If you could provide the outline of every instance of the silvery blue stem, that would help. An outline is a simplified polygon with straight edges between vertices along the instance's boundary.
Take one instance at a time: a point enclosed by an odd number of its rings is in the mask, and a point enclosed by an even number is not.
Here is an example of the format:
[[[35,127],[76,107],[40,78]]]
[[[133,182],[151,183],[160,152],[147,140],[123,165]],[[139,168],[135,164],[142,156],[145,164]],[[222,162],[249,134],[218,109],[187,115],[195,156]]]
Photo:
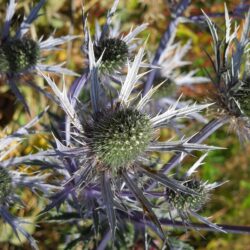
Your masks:
[[[167,219],[159,219],[160,223],[163,225],[186,230],[187,228],[192,229],[200,230],[211,231],[218,233],[222,233],[213,228],[208,225],[200,223],[192,223],[184,224],[180,221],[174,221]],[[231,225],[217,224],[218,228],[219,227],[228,233],[237,234],[250,234],[250,226],[239,226]],[[140,224],[146,225],[144,224],[146,223],[150,225],[151,225],[151,222],[144,217],[142,213],[137,212],[137,213],[130,216],[129,219]]]
[[[109,242],[111,238],[111,231],[109,230],[110,231],[106,232],[102,240],[101,241],[101,242],[97,248],[97,250],[105,250],[107,246],[107,245]]]
[[[158,65],[158,63],[159,59],[169,40],[172,34],[176,28],[177,26],[179,17],[181,17],[183,13],[191,2],[191,0],[182,0],[176,9],[174,18],[170,23],[162,37],[158,48],[155,54],[154,58],[152,62],[152,65]],[[153,82],[157,72],[157,69],[153,69],[149,74],[145,85],[143,91],[143,95],[145,95],[149,90],[153,84]]]

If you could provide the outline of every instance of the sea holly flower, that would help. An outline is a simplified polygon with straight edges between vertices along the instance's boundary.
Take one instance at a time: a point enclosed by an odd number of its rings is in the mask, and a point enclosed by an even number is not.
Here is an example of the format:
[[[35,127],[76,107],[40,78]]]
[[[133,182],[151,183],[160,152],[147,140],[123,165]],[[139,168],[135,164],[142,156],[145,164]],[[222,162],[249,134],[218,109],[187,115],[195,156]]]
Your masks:
[[[96,21],[96,30],[94,42],[94,50],[95,58],[99,59],[102,56],[102,60],[99,66],[99,70],[102,75],[109,75],[115,78],[113,73],[121,73],[122,68],[131,60],[132,52],[135,48],[133,42],[136,36],[146,28],[148,24],[143,24],[133,29],[126,35],[121,35],[117,30],[117,26],[113,27],[112,23],[112,19],[116,11],[119,0],[115,0],[113,5],[111,9],[107,15],[107,20],[105,24],[102,29]],[[88,42],[91,37],[90,33],[87,27],[87,23],[85,20],[85,42],[83,48],[87,55],[89,54],[88,47]]]
[[[102,98],[103,91],[98,78],[98,70],[102,57],[96,63],[93,43],[89,40],[90,75],[91,85],[90,93],[92,112],[90,116],[86,117],[71,104],[65,89],[61,92],[53,81],[41,72],[56,96],[56,100],[70,120],[73,128],[69,135],[71,139],[65,146],[64,141],[56,139],[57,148],[55,150],[59,157],[68,159],[65,166],[68,171],[69,178],[65,181],[64,189],[53,197],[52,202],[45,211],[61,204],[67,197],[72,196],[75,201],[77,197],[81,200],[79,207],[83,207],[84,201],[89,204],[88,199],[84,197],[90,194],[96,206],[105,207],[113,238],[117,227],[116,210],[133,211],[133,207],[140,210],[139,203],[145,212],[158,228],[158,233],[163,237],[160,224],[154,212],[151,204],[145,196],[143,190],[138,187],[138,180],[140,175],[155,181],[175,191],[197,196],[197,193],[189,188],[157,171],[145,166],[149,161],[147,157],[153,151],[185,151],[190,149],[199,150],[212,150],[216,147],[204,145],[186,143],[186,140],[157,142],[157,132],[159,128],[164,127],[173,119],[184,117],[208,107],[211,105],[191,105],[177,110],[175,104],[164,112],[151,117],[144,109],[159,86],[150,90],[143,98],[138,98],[138,94],[132,95],[138,81],[146,73],[139,73],[140,67],[144,53],[144,48],[140,49],[132,64],[128,63],[128,73],[117,97],[106,103],[107,98]],[[92,192],[97,193],[97,198],[93,197]],[[119,202],[125,203],[125,209]],[[127,195],[123,196],[124,191]]]
[[[37,70],[52,72],[58,74],[78,75],[72,71],[62,67],[62,64],[54,65],[48,65],[44,64],[43,51],[54,50],[64,43],[76,38],[76,36],[71,36],[69,35],[57,38],[51,36],[45,40],[40,39],[36,41],[30,38],[27,33],[31,24],[35,21],[38,16],[38,13],[44,4],[46,0],[40,0],[38,4],[33,8],[26,19],[25,17],[13,36],[11,33],[11,22],[15,12],[16,3],[15,0],[10,0],[7,9],[4,23],[0,33],[0,76],[4,78],[8,83],[11,89],[19,100],[23,103],[28,112],[29,108],[24,98],[17,85],[22,75],[35,72]],[[30,82],[29,85],[42,92],[44,91],[34,84]]]
[[[182,220],[184,224],[189,222],[189,217],[192,216],[204,223],[205,223],[214,228],[223,231],[222,229],[197,213],[198,211],[202,209],[205,204],[209,201],[211,190],[221,185],[216,183],[210,184],[207,183],[194,178],[180,180],[184,186],[197,193],[198,195],[194,196],[194,195],[178,193],[166,187],[166,200],[169,205],[169,211],[171,218],[173,218],[172,213],[177,212],[178,215]]]
[[[220,38],[216,26],[206,14],[204,13],[206,20],[213,38],[213,46],[215,57],[214,62],[210,57],[215,73],[215,77],[210,77],[215,87],[215,93],[212,97],[216,103],[216,112],[218,117],[225,117],[228,121],[231,127],[235,129],[241,142],[249,141],[250,137],[249,97],[249,44],[250,22],[250,11],[247,13],[244,24],[242,29],[241,36],[238,35],[239,26],[235,26],[233,33],[231,33],[231,20],[225,4],[225,16],[226,28],[224,37]]]
[[[184,225],[188,225],[192,222],[191,218],[193,217],[197,220],[208,225],[209,227],[222,232],[226,232],[220,227],[213,223],[208,219],[197,213],[203,209],[210,200],[212,194],[212,190],[224,184],[226,182],[218,183],[208,183],[208,181],[204,181],[197,178],[194,175],[198,167],[202,166],[204,158],[208,155],[205,154],[199,158],[184,174],[179,173],[174,175],[174,179],[190,190],[192,190],[199,195],[194,195],[185,193],[181,193],[167,187],[165,189],[163,198],[158,192],[157,196],[159,197],[157,204],[157,213],[160,214],[161,218],[169,218],[174,224],[176,220],[180,219]]]

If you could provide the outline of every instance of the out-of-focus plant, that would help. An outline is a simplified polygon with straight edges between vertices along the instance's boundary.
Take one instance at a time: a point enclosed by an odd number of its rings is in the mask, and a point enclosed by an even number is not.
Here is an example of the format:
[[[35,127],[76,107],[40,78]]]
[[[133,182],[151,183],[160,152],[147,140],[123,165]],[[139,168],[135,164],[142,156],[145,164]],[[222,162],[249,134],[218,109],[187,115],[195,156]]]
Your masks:
[[[26,35],[32,23],[37,19],[39,11],[44,4],[46,0],[41,0],[31,11],[28,17],[24,18],[22,22],[15,32],[15,35],[12,35],[11,24],[12,19],[15,13],[16,4],[15,0],[11,0],[7,6],[6,15],[1,33],[0,54],[0,77],[3,77],[8,83],[11,89],[16,96],[23,104],[28,112],[29,108],[22,94],[18,88],[17,83],[22,75],[30,73],[34,73],[34,70],[40,70],[52,72],[59,74],[66,74],[77,75],[72,71],[62,67],[62,64],[54,65],[46,65],[42,56],[44,51],[51,51],[57,49],[59,45],[76,38],[76,36],[67,36],[56,38],[51,36],[42,42],[43,37],[37,41],[30,38]],[[42,92],[44,91],[34,84],[35,83],[30,82],[29,85]]]

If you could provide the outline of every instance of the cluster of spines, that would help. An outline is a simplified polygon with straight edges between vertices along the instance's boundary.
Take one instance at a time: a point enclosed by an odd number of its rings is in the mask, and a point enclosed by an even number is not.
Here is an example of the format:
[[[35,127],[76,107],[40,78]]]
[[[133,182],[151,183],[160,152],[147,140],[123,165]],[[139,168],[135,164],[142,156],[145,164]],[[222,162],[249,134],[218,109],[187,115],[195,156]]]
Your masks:
[[[244,114],[245,115],[248,117],[250,117],[250,79],[249,77],[246,81],[242,82],[241,86],[240,86],[235,95],[235,99],[238,101],[240,108]]]
[[[101,72],[106,73],[111,73],[119,69],[126,63],[128,56],[128,47],[126,43],[122,40],[118,38],[107,38],[100,41],[96,44],[94,46],[94,52],[96,59],[99,59],[103,53],[101,64],[99,68]]]
[[[183,182],[183,185],[197,193],[197,195],[185,194],[186,193],[177,192],[169,188],[166,189],[166,198],[171,207],[177,209],[181,211],[185,211],[189,210],[196,211],[200,210],[207,201],[209,198],[209,194],[204,183],[200,181],[193,179],[186,181]]]
[[[145,150],[152,138],[152,128],[150,118],[146,115],[136,110],[129,108],[121,108],[123,109],[111,110],[106,110],[95,115],[93,119],[93,123],[85,126],[85,133],[86,139],[92,151],[104,165],[112,168],[112,170],[118,170],[121,166],[126,166],[133,161]]]
[[[26,38],[21,38],[23,39],[14,39],[5,41],[0,47],[0,73],[19,73],[24,71],[36,65],[39,58],[39,56],[40,52],[38,44],[34,40]]]
[[[5,202],[6,198],[9,194],[11,192],[12,186],[11,182],[11,178],[8,172],[4,168],[0,167],[0,205],[1,205]]]

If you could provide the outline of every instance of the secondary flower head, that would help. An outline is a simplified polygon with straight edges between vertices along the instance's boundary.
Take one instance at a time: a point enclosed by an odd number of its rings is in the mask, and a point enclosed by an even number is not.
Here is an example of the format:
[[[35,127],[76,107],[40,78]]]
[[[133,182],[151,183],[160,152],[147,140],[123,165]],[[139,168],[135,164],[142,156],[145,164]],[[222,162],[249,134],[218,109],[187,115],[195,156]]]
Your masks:
[[[216,26],[204,12],[206,20],[211,32],[213,39],[213,43],[215,58],[213,62],[213,66],[216,76],[211,79],[215,87],[215,93],[212,97],[216,103],[216,111],[219,116],[229,121],[231,127],[235,129],[239,137],[242,142],[250,140],[249,92],[249,44],[250,22],[250,10],[247,14],[240,38],[238,38],[238,31],[239,27],[235,27],[234,31],[231,35],[231,20],[225,4],[225,15],[226,25],[225,36],[222,38],[219,37]]]
[[[178,192],[196,195],[196,192],[179,182],[164,175],[150,168],[150,162],[148,158],[153,151],[184,151],[189,149],[206,150],[214,149],[214,147],[197,144],[188,144],[186,140],[157,142],[157,133],[159,128],[167,126],[172,119],[183,117],[208,107],[210,105],[194,105],[176,109],[177,103],[167,110],[154,116],[147,113],[145,107],[158,87],[152,89],[142,98],[135,94],[137,81],[148,72],[139,73],[140,67],[144,53],[144,48],[140,49],[132,64],[128,63],[128,73],[116,98],[112,98],[111,102],[106,102],[105,93],[99,81],[98,70],[102,60],[100,57],[96,63],[94,50],[94,46],[90,39],[89,44],[90,71],[91,87],[90,92],[92,111],[90,116],[85,116],[71,104],[65,90],[61,92],[53,81],[48,76],[43,75],[57,97],[57,103],[62,107],[72,124],[71,131],[67,131],[69,138],[67,145],[57,139],[57,152],[59,157],[64,156],[72,160],[72,164],[67,165],[69,178],[65,183],[65,190],[54,196],[55,201],[49,207],[57,206],[70,195],[77,195],[83,205],[83,201],[88,194],[88,190],[96,187],[97,196],[93,199],[99,206],[106,207],[106,211],[113,237],[117,223],[116,218],[116,209],[123,210],[116,200],[122,200],[126,211],[141,205],[149,217],[157,226],[162,233],[161,227],[149,201],[144,195],[143,188],[138,187],[139,176],[143,176],[140,182],[149,179]]]
[[[40,50],[38,44],[33,40],[26,38],[22,38],[24,39],[14,39],[10,40],[2,45],[0,48],[0,53],[2,57],[1,61],[0,66],[1,73],[10,73],[15,74],[20,73],[36,65],[38,61],[40,54]]]
[[[24,98],[17,85],[21,76],[39,70],[51,72],[58,74],[62,74],[77,75],[72,71],[62,67],[63,64],[53,65],[48,65],[44,64],[43,52],[45,51],[58,49],[59,46],[71,40],[76,38],[76,36],[64,36],[59,38],[55,38],[51,36],[42,42],[42,38],[37,41],[30,38],[27,34],[31,24],[35,21],[38,16],[38,13],[44,4],[46,0],[40,0],[38,4],[33,8],[27,18],[25,18],[15,32],[11,32],[11,22],[15,12],[16,3],[15,0],[10,0],[6,11],[6,15],[4,23],[0,33],[0,77],[5,77],[11,89],[19,100],[23,103],[27,111],[30,111]],[[42,92],[43,90],[31,83],[29,84]]]
[[[119,0],[115,0],[113,5],[111,9],[107,15],[107,19],[105,24],[101,29],[97,21],[96,24],[96,30],[94,44],[94,50],[95,58],[98,59],[102,57],[102,60],[99,66],[99,69],[102,75],[110,75],[114,76],[114,74],[120,72],[125,65],[127,65],[127,62],[131,60],[132,53],[135,47],[132,43],[137,35],[147,27],[147,24],[143,24],[132,30],[126,35],[124,36],[118,33],[119,28],[112,25],[112,19],[115,14]],[[91,39],[89,31],[87,26],[87,22],[85,22],[85,37],[84,50],[87,55],[89,54],[88,47],[89,39]]]
[[[200,180],[193,176],[193,174],[199,166],[203,165],[202,160],[205,158],[207,154],[205,154],[199,158],[187,172],[182,176],[175,177],[178,182],[182,183],[182,185],[195,192],[197,195],[188,194],[184,193],[177,192],[168,188],[165,189],[165,199],[167,202],[167,209],[169,213],[169,217],[173,220],[175,217],[179,217],[183,222],[183,223],[188,224],[190,221],[190,217],[194,217],[198,220],[204,223],[217,230],[225,232],[221,228],[206,218],[196,213],[201,210],[206,204],[210,199],[212,191],[216,188],[224,184],[225,183],[209,183],[206,181]]]
[[[197,211],[201,209],[204,204],[208,201],[209,197],[209,190],[206,185],[206,184],[202,182],[195,179],[189,179],[191,180],[187,180],[183,181],[183,185],[194,191],[200,195],[193,196],[195,195],[177,193],[174,191],[168,188],[166,190],[166,199],[168,203],[169,203],[171,207],[181,211],[185,211],[190,210]]]
[[[128,47],[126,43],[122,39],[116,38],[107,38],[102,40],[94,46],[94,50],[95,56],[96,58],[100,58],[102,55],[102,61],[100,65],[100,68],[101,72],[105,72],[112,73],[112,72],[121,68],[124,66],[127,61],[129,54]]]

